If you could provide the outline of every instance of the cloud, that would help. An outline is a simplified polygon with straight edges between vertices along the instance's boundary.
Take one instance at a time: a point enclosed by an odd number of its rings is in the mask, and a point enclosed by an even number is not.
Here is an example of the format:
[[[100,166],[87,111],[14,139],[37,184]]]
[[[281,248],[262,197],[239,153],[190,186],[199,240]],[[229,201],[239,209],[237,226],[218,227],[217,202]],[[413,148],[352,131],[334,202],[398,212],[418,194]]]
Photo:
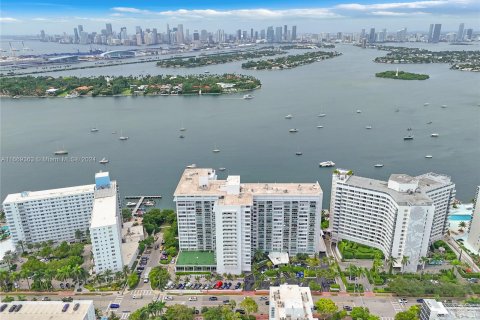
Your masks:
[[[128,7],[113,7],[112,10],[117,12],[128,13],[145,14],[152,13],[152,12],[148,10],[144,10],[136,8]]]
[[[444,6],[460,4],[467,4],[471,3],[471,0],[430,0],[428,1],[419,1],[407,2],[387,3],[367,4],[365,5],[356,3],[346,4],[341,4],[334,7],[338,9],[357,11],[382,10],[401,9],[421,9]]]
[[[20,22],[20,20],[16,19],[17,18],[7,17],[0,17],[0,23],[9,23]]]
[[[186,18],[219,18],[223,17],[236,18],[265,19],[292,18],[331,18],[342,17],[329,9],[325,8],[294,9],[286,10],[263,9],[265,8],[253,9],[221,10],[207,9],[183,9],[163,11],[156,11],[144,10],[136,8],[119,7],[115,7],[111,9],[117,12],[171,17]]]
[[[374,11],[370,13],[371,15],[380,16],[389,16],[393,17],[402,16],[423,15],[425,15],[429,13],[421,12],[407,12],[409,13],[403,12],[384,11]]]

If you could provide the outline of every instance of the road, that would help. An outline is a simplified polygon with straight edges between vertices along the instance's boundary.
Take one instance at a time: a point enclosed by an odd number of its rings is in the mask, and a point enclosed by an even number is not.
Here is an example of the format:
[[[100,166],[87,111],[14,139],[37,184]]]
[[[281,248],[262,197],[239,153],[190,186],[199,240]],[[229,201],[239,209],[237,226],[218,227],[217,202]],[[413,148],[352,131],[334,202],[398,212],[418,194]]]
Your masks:
[[[95,307],[101,310],[104,314],[108,314],[112,311],[116,313],[123,319],[127,319],[129,314],[139,308],[157,299],[163,299],[167,295],[173,298],[173,301],[167,301],[167,305],[177,304],[181,304],[200,309],[204,306],[208,307],[222,305],[225,299],[236,301],[238,307],[239,303],[244,299],[245,295],[216,295],[218,301],[209,301],[210,295],[194,295],[190,294],[176,295],[170,293],[150,290],[151,289],[137,289],[130,292],[94,296],[92,295],[78,295],[73,298],[77,300],[94,300]],[[340,309],[346,306],[361,306],[368,307],[372,313],[380,316],[384,320],[393,320],[396,313],[407,309],[417,302],[412,297],[406,305],[398,303],[398,298],[392,297],[367,297],[335,296],[325,297],[331,299],[338,305]],[[253,296],[259,307],[259,314],[268,314],[268,307],[263,300],[259,300],[261,296]],[[111,303],[118,303],[121,308],[112,310],[109,307]],[[53,300],[59,300],[62,298],[57,295],[47,295]],[[191,296],[196,296],[198,301],[187,301]],[[313,296],[314,302],[323,296]],[[28,300],[31,300],[31,296],[27,296]],[[133,299],[134,294],[138,299]]]

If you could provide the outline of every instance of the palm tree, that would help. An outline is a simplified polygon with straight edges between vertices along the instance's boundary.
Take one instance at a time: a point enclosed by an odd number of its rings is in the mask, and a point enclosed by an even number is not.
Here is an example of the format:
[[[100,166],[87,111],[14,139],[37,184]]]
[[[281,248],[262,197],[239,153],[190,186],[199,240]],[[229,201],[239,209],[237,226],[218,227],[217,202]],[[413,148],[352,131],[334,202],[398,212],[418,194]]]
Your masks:
[[[166,305],[165,302],[161,301],[156,301],[148,304],[146,309],[147,309],[149,316],[155,318],[161,315]]]
[[[22,240],[20,240],[17,242],[17,246],[21,247],[22,254],[24,252],[24,248],[26,244],[26,241]]]
[[[5,270],[0,270],[0,286],[2,290],[2,291],[7,292],[8,290],[8,285],[10,282],[10,277],[11,275],[9,271]]]
[[[43,276],[44,278],[44,288],[48,290],[51,290],[53,287],[51,282],[55,275],[55,271],[50,269],[46,269],[44,272]]]
[[[181,279],[180,275],[176,275],[175,277],[175,281],[176,283],[180,282],[180,277]]]
[[[119,271],[115,272],[114,276],[117,281],[122,279],[123,277],[123,273],[122,271]]]
[[[460,229],[458,230],[461,232],[463,232],[463,229],[467,227],[465,226],[467,226],[465,221],[461,221],[459,224]]]
[[[9,250],[5,252],[3,259],[3,260],[6,264],[7,262],[8,270],[11,270],[12,264],[17,258],[17,257],[16,253],[11,250]]]
[[[122,270],[124,279],[127,279],[128,275],[130,272],[130,267],[129,269],[128,265],[124,265]]]
[[[76,230],[75,231],[75,238],[80,242],[82,239],[84,235],[84,232],[78,229]]]
[[[426,269],[425,268],[426,262],[430,261],[429,260],[429,258],[425,256],[424,256],[420,258],[420,260],[422,264],[422,270]]]
[[[21,275],[20,272],[11,272],[11,281],[12,279],[15,283],[16,282],[21,279]],[[16,287],[16,292],[18,289],[18,287]]]
[[[108,269],[103,272],[105,273],[103,273],[105,278],[107,282],[108,283],[110,284],[112,280],[111,277],[112,279],[113,272],[109,269]]]
[[[72,274],[72,268],[69,266],[71,265],[67,265],[57,269],[56,276],[55,278],[60,281],[62,282],[66,280],[67,279],[71,278]]]
[[[30,285],[29,276],[31,275],[31,271],[27,268],[23,268],[23,266],[20,272],[21,278],[25,279],[27,281],[28,289],[31,290]]]
[[[389,267],[389,274],[392,274],[393,268],[393,267],[397,262],[397,258],[396,258],[392,256],[390,256],[387,260],[387,264]]]
[[[408,256],[403,256],[401,260],[402,268],[402,272],[403,272],[406,265],[409,264],[410,261]]]

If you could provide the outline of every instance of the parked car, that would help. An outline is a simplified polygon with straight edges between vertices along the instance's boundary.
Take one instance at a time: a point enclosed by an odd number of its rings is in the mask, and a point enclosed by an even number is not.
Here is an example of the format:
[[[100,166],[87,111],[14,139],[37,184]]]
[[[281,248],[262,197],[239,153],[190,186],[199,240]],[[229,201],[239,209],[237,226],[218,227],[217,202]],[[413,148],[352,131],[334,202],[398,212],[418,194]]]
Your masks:
[[[17,312],[21,309],[23,305],[21,304],[17,305],[17,306],[15,310],[15,312]]]
[[[164,301],[173,301],[173,297],[169,296],[165,296],[164,299]]]
[[[227,299],[223,300],[224,305],[225,304],[227,304],[231,301],[228,299]]]
[[[188,300],[191,301],[197,301],[197,297],[196,296],[192,296],[191,298],[190,296]]]
[[[71,297],[64,297],[63,299],[62,297],[62,302],[72,302],[73,300],[73,298]]]
[[[408,303],[408,300],[405,298],[401,298],[397,301],[400,303],[405,303],[403,304]]]
[[[8,305],[9,304],[3,304],[0,308],[0,312],[3,312],[6,308]]]
[[[261,299],[259,300],[268,300],[269,298],[265,296],[263,296],[259,298]]]
[[[239,289],[241,287],[241,283],[239,282],[237,282],[236,286],[235,284],[235,289]]]
[[[16,306],[15,304],[11,306],[8,311],[11,313],[12,312],[16,309],[17,305]]]
[[[235,311],[236,313],[245,314],[245,310],[241,309],[236,309]]]
[[[110,306],[111,309],[115,309],[120,308],[120,305],[115,303],[111,303]]]
[[[62,311],[62,312],[66,312],[67,311],[69,307],[69,303],[67,303],[63,306]]]
[[[73,306],[73,311],[79,310],[77,309],[80,307],[80,303],[75,303],[74,308]]]
[[[47,297],[45,297],[41,300],[44,301],[51,301],[51,298]]]
[[[352,307],[350,306],[345,306],[342,308],[346,311],[352,311]]]
[[[209,297],[209,301],[216,301],[219,299],[217,297],[211,296],[213,297]]]

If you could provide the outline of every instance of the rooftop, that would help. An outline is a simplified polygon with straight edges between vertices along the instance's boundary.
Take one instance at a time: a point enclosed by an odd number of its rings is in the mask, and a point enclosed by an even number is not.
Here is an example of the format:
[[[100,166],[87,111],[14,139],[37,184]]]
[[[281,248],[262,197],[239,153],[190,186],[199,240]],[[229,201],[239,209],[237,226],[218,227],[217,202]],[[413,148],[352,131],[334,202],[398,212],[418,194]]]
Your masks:
[[[69,303],[69,307],[66,312],[62,312],[62,308],[66,303],[59,301],[16,301],[6,304],[8,305],[4,312],[4,319],[15,320],[81,320],[88,319],[86,315],[90,307],[93,311],[93,300],[75,300]],[[8,313],[8,309],[15,304],[15,305],[22,304],[22,308],[17,312]],[[79,308],[73,312],[73,308],[76,303],[79,303]],[[6,311],[8,315],[5,315]]]
[[[95,228],[112,225],[116,223],[116,218],[118,206],[117,199],[116,186],[116,182],[113,180],[109,189],[96,190],[95,194],[95,198],[93,204],[91,219],[91,223],[90,227]]]
[[[93,193],[95,187],[95,184],[86,185],[71,187],[62,188],[36,191],[25,191],[20,193],[8,194],[3,203],[22,202],[44,199],[62,197],[87,193]]]
[[[273,265],[286,264],[290,263],[289,262],[289,258],[288,253],[284,252],[270,252],[268,255],[269,259],[272,261]]]
[[[214,252],[200,251],[180,251],[177,259],[176,266],[209,266],[216,265],[215,259]]]
[[[310,183],[240,183],[240,176],[230,176],[225,180],[217,180],[215,170],[206,168],[194,168],[190,169],[186,169],[182,175],[173,196],[221,196],[227,194],[226,187],[236,183],[240,184],[240,194],[256,196],[279,195],[284,195],[286,194],[300,196],[317,196],[322,194],[322,190],[318,182]]]
[[[276,306],[275,319],[294,319],[311,320],[315,319],[312,312],[313,302],[310,290],[308,287],[300,287],[297,285],[289,285],[285,284],[278,287],[270,287],[270,295],[271,305]]]

